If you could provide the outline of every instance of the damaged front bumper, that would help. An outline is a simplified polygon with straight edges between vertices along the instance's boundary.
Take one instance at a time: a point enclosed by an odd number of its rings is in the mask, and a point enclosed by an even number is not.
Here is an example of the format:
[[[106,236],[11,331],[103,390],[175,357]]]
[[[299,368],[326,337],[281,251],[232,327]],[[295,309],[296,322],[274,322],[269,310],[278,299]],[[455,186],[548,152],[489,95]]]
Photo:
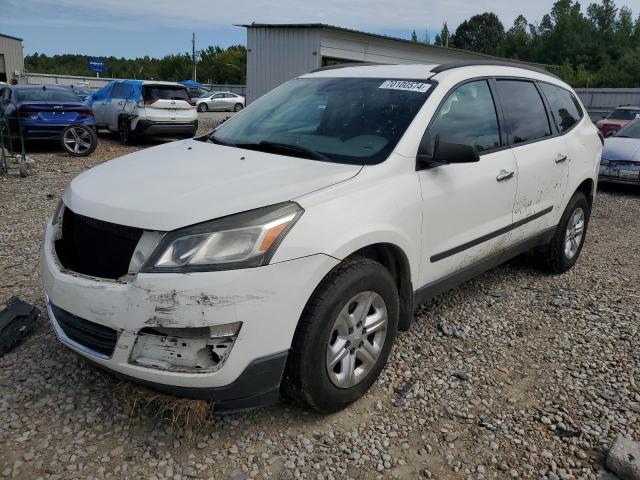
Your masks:
[[[601,161],[599,172],[599,181],[604,182],[631,184],[640,185],[640,162],[626,161],[611,161],[603,159]]]
[[[256,268],[183,274],[175,273],[139,273],[125,281],[93,278],[65,270],[58,262],[53,246],[53,227],[48,225],[41,254],[41,275],[46,292],[49,317],[58,336],[63,343],[95,364],[120,376],[155,389],[187,397],[213,399],[218,409],[237,410],[270,403],[277,399],[280,381],[297,322],[308,299],[322,278],[339,262],[335,258],[320,254]]]

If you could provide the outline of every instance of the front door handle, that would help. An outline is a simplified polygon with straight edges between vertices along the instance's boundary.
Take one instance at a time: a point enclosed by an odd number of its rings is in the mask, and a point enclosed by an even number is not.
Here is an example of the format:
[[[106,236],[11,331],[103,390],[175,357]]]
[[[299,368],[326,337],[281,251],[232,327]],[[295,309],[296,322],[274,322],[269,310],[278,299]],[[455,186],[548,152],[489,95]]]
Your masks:
[[[502,169],[499,173],[495,179],[499,182],[505,181],[514,177],[515,173],[514,171],[509,171]]]
[[[565,154],[560,154],[556,157],[555,162],[557,164],[564,162],[568,159],[568,156]]]

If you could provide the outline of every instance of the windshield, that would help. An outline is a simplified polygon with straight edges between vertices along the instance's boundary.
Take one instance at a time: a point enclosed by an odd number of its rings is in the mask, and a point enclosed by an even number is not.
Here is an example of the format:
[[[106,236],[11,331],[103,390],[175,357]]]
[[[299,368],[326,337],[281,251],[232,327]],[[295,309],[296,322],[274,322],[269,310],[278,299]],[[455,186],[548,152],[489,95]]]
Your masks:
[[[631,120],[640,117],[640,110],[636,109],[616,109],[606,118],[614,120]]]
[[[77,95],[70,91],[65,89],[43,89],[36,88],[32,89],[25,89],[15,90],[15,100],[21,102],[31,101],[44,102],[70,102],[79,103],[80,99]]]
[[[221,125],[210,137],[211,141],[239,147],[335,162],[362,165],[380,163],[386,159],[426,100],[430,85],[427,81],[389,80],[377,78],[308,78],[292,80],[256,101],[249,109]]]
[[[640,139],[640,120],[633,120],[615,134],[613,136],[617,137],[621,137],[632,138]]]

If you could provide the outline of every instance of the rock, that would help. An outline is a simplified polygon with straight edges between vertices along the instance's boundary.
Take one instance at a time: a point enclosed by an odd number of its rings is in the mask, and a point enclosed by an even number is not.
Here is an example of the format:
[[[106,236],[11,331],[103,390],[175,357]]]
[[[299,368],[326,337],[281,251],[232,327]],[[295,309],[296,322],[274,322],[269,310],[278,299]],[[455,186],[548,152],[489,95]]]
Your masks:
[[[606,464],[608,468],[619,476],[622,480],[640,480],[640,443],[634,441],[628,437],[619,434],[607,455]]]

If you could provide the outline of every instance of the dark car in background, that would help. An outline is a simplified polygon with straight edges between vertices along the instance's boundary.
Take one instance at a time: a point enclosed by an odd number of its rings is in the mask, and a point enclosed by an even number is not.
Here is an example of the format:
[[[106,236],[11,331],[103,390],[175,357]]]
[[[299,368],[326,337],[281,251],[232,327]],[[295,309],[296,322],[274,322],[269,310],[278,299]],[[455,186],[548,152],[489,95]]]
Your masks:
[[[74,156],[86,156],[92,153],[97,145],[97,138],[95,128],[95,121],[92,109],[83,103],[75,93],[64,87],[35,85],[0,86],[0,114],[6,121],[5,125],[10,129],[14,137],[21,130],[24,140],[58,140],[65,151]]]
[[[597,127],[605,137],[611,135],[619,130],[632,120],[640,117],[640,106],[627,105],[621,106],[615,109],[606,117],[596,123]]]
[[[72,91],[74,93],[80,98],[82,102],[86,101],[87,97],[91,95],[96,90],[93,90],[88,87],[80,85],[72,85],[64,87]]]
[[[640,185],[640,119],[634,119],[616,133],[605,139],[601,160],[599,175],[599,181],[606,182],[632,184]]]

